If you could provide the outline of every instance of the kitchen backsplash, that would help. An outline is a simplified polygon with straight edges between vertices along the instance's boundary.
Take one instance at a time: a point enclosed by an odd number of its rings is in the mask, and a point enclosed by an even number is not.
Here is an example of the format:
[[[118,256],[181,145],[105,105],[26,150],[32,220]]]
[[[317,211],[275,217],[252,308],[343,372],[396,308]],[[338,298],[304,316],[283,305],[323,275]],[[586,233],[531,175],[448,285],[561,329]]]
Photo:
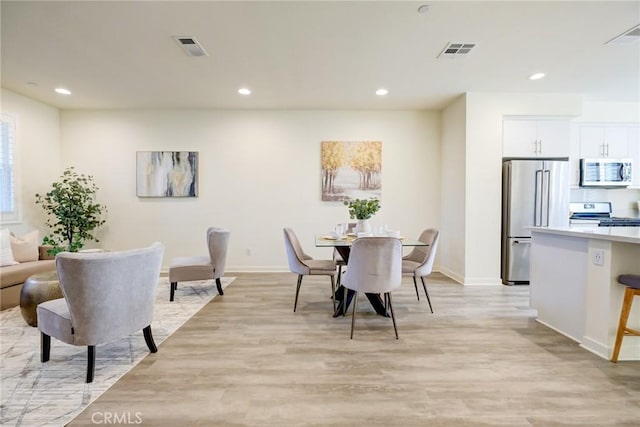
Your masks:
[[[571,189],[570,198],[571,202],[612,202],[612,215],[618,217],[640,217],[639,205],[640,201],[640,189],[587,189],[582,188],[578,189]]]

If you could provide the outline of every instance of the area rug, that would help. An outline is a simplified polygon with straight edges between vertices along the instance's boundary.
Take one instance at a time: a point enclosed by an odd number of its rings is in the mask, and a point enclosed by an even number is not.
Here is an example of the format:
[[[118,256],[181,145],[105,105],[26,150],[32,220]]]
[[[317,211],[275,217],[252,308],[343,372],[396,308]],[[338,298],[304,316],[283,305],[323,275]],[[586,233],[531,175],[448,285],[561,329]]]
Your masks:
[[[141,331],[126,338],[96,347],[96,364],[94,380],[91,384],[85,383],[86,377],[87,349],[65,344],[55,339],[51,339],[51,357],[48,363],[40,363],[40,335],[38,329],[27,325],[21,315],[19,306],[0,312],[0,379],[1,385],[0,426],[64,426],[150,353]],[[175,302],[169,303],[169,284],[167,278],[161,278],[158,284],[152,331],[156,345],[160,344],[217,295],[217,289],[213,280],[181,283],[176,293]],[[227,277],[222,279],[223,288],[230,284],[235,278]]]

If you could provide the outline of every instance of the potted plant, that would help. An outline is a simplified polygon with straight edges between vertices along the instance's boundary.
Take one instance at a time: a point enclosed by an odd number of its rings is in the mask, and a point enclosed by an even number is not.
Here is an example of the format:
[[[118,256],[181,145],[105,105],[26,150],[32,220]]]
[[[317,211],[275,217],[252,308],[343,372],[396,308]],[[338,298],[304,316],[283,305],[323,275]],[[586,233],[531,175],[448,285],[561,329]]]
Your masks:
[[[82,248],[86,240],[99,241],[93,234],[94,230],[105,223],[103,216],[107,211],[106,206],[96,202],[96,195],[98,188],[90,175],[78,174],[73,167],[69,167],[62,174],[59,181],[52,184],[52,189],[44,195],[36,194],[36,204],[41,204],[47,215],[46,225],[52,230],[50,235],[43,237],[43,245],[53,246],[48,252],[51,256],[63,251],[76,252]]]
[[[344,205],[348,206],[350,218],[359,220],[354,230],[356,233],[361,232],[371,232],[371,227],[368,220],[380,209],[380,203],[378,199],[373,198],[371,199],[357,199],[348,201],[344,201]]]

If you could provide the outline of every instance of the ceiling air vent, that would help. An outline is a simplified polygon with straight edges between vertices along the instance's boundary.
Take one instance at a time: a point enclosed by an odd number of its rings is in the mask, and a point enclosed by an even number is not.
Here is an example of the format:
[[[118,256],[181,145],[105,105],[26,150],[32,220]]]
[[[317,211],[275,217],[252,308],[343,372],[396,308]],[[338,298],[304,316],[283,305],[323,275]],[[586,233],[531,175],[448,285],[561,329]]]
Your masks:
[[[472,43],[448,43],[443,50],[438,56],[438,58],[458,58],[465,57],[476,45]]]
[[[605,44],[615,44],[619,45],[637,43],[640,39],[640,25],[638,25],[633,28],[625,32],[606,42]]]
[[[181,46],[186,52],[190,56],[208,56],[208,54],[195,38],[186,36],[184,37],[174,37],[175,39]]]

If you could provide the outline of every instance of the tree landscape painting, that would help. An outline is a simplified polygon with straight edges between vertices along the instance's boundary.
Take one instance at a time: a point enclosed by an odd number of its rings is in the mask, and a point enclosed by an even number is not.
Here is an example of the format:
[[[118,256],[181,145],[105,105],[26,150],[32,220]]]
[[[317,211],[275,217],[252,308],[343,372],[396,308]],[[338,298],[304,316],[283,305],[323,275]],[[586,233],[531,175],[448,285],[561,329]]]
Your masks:
[[[381,191],[382,141],[322,141],[321,146],[322,170],[322,201],[347,201],[357,199],[364,199],[375,198],[380,199]]]

